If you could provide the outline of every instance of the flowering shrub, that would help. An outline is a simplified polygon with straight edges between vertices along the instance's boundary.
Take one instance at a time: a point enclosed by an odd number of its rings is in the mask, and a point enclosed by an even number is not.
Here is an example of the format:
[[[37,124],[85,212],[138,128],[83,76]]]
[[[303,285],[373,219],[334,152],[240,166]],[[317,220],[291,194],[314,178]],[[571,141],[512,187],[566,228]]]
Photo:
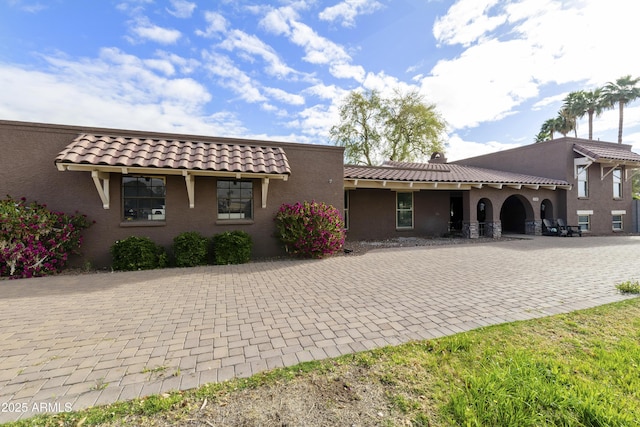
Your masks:
[[[68,215],[61,212],[49,211],[46,206],[34,202],[26,205],[26,199],[22,198],[17,201],[7,195],[7,199],[0,200],[0,276],[15,278],[24,278],[47,275],[62,271],[69,255],[76,252],[82,243],[82,232],[91,225],[86,216],[78,214]]]
[[[335,253],[343,247],[345,237],[344,222],[338,209],[324,203],[310,202],[299,203],[292,204],[282,204],[275,218],[278,236],[289,253],[306,258],[318,258]]]

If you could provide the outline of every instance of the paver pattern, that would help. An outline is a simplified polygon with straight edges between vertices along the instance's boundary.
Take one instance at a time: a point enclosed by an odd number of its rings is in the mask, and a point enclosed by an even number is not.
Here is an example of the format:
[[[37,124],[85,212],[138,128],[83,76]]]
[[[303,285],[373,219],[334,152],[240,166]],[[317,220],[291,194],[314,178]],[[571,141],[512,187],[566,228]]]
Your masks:
[[[378,249],[359,256],[347,255],[321,260],[284,260],[225,266],[52,277],[0,282],[0,422],[24,418],[46,411],[73,410],[178,389],[189,389],[205,383],[249,376],[264,370],[415,340],[434,338],[497,323],[535,318],[594,306],[627,298],[614,288],[618,282],[640,279],[640,236],[570,238],[538,237],[534,239],[442,246]]]

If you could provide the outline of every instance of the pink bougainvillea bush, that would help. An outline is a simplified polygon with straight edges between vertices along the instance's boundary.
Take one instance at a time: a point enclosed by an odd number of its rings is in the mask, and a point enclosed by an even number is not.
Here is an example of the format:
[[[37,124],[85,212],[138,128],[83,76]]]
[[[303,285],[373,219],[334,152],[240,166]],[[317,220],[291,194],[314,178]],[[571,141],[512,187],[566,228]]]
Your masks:
[[[285,247],[288,253],[305,258],[320,258],[337,252],[342,249],[345,238],[344,222],[338,209],[324,203],[310,202],[306,201],[302,203],[298,202],[294,204],[282,204],[275,218],[277,230],[277,235]]]
[[[33,202],[27,205],[25,197],[17,201],[7,195],[7,199],[0,200],[0,277],[23,278],[41,276],[60,272],[65,265],[69,255],[76,252],[82,243],[82,232],[91,225],[85,215],[78,214],[70,215],[59,212],[50,211],[43,205]]]

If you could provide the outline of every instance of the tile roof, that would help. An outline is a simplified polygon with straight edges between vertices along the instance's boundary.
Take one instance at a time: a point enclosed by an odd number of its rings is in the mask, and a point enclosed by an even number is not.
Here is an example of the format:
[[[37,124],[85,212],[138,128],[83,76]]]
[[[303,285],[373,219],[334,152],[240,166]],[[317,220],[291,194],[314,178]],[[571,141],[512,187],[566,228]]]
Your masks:
[[[590,142],[586,142],[574,143],[573,149],[578,153],[598,161],[606,160],[609,161],[634,162],[640,163],[640,154],[631,151],[631,147],[627,145],[616,144],[614,143]]]
[[[290,174],[290,168],[286,154],[282,147],[174,140],[81,134],[68,145],[55,159],[54,163],[125,167],[134,167],[168,169],[197,170],[204,171],[273,174]]]
[[[345,165],[344,178],[349,179],[415,182],[442,183],[502,184],[511,185],[540,185],[563,186],[570,185],[566,181],[509,172],[452,164],[407,163],[401,162],[387,162],[381,166],[363,166]]]

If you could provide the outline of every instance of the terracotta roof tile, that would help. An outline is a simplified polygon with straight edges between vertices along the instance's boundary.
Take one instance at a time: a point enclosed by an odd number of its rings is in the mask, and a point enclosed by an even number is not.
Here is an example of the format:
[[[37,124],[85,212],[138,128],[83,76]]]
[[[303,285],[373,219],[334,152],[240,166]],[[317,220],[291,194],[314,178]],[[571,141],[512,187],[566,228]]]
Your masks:
[[[582,142],[574,144],[574,151],[598,161],[599,160],[604,160],[630,162],[640,162],[640,155],[631,151],[631,146],[612,143],[600,142]]]
[[[56,163],[84,164],[129,167],[159,168],[212,171],[276,174],[290,174],[290,168],[286,154],[281,147],[188,141],[157,139],[145,139],[130,137],[81,134],[62,151],[55,159]]]
[[[344,178],[349,179],[366,179],[373,180],[426,182],[459,183],[535,185],[568,185],[567,181],[495,170],[452,164],[439,164],[392,162],[387,162],[381,166],[363,166],[345,165]]]

